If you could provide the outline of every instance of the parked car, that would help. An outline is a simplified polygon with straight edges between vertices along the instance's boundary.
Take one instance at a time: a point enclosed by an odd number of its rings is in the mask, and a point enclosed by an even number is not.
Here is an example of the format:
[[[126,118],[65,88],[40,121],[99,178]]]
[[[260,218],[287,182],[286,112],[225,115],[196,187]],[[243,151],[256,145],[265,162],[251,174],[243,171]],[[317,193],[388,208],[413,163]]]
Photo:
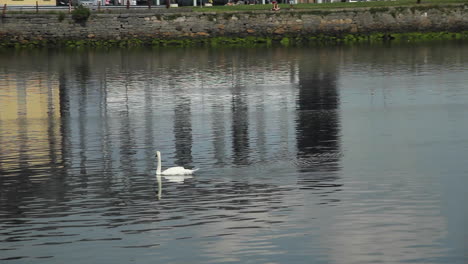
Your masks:
[[[94,6],[97,6],[98,5],[98,1],[100,0],[79,0],[79,4],[84,5],[82,6],[90,7],[90,8]]]
[[[79,5],[79,0],[57,0],[57,5],[60,6],[68,6],[71,1],[71,3],[74,7],[75,6]]]

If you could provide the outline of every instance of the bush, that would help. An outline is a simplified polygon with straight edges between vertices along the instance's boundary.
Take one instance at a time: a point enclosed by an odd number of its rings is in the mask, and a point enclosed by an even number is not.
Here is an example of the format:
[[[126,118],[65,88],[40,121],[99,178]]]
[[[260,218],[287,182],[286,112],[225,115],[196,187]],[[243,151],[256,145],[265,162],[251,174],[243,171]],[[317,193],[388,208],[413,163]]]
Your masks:
[[[76,23],[85,24],[88,19],[91,13],[90,10],[82,5],[77,6],[72,12],[72,18]]]
[[[61,22],[65,19],[65,13],[61,12],[58,14],[58,21]]]

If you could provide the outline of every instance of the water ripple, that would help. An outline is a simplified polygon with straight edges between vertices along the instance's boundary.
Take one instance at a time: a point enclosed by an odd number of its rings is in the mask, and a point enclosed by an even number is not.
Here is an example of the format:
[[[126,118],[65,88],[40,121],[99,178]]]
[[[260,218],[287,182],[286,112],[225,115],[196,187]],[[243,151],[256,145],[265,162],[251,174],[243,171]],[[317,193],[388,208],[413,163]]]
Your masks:
[[[305,260],[320,263],[464,263],[464,212],[454,201],[462,201],[465,193],[467,166],[462,160],[467,149],[467,45],[441,44],[434,46],[308,48],[119,50],[65,53],[56,51],[0,53],[0,243],[1,261],[8,263],[76,263],[91,256],[98,263],[250,263],[301,263]],[[162,167],[183,166],[201,169],[192,177],[156,177],[155,150],[163,152]]]

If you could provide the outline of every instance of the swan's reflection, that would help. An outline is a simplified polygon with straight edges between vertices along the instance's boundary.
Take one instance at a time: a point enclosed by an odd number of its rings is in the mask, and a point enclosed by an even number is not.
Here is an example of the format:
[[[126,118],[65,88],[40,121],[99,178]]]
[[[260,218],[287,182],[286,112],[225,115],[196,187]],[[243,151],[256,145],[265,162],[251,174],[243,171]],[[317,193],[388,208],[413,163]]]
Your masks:
[[[162,179],[160,178],[164,177],[167,181],[177,183],[184,183],[185,179],[189,179],[194,177],[191,175],[170,175],[164,176],[158,175],[156,176],[158,187],[157,196],[160,201],[162,197]]]
[[[184,183],[185,179],[189,179],[194,177],[191,175],[165,175],[164,178],[170,182],[180,183]]]
[[[162,194],[162,184],[161,177],[160,175],[156,175],[157,180],[158,188],[157,194],[158,200],[161,200]]]

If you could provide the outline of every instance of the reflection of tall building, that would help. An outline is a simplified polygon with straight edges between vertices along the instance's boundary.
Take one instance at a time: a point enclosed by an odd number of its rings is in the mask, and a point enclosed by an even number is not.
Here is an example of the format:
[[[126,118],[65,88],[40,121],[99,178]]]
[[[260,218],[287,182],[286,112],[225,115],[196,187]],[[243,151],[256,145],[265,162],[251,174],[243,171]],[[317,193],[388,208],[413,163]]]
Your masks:
[[[324,183],[336,179],[333,172],[336,171],[336,166],[339,159],[339,118],[338,114],[339,98],[336,81],[336,68],[333,68],[333,63],[328,61],[328,68],[321,61],[321,55],[327,55],[325,51],[321,51],[315,59],[305,58],[300,62],[299,73],[299,92],[297,100],[297,132],[298,164],[301,170],[319,172],[310,174],[303,174],[299,180],[304,187],[309,188],[329,186]],[[335,186],[331,183],[330,187]],[[338,55],[334,54],[331,57]]]
[[[153,105],[153,101],[151,95],[151,87],[149,83],[145,83],[144,94],[145,97],[144,102],[145,109],[147,109],[147,113],[144,118],[145,118],[144,123],[144,139],[145,139],[144,143],[147,147],[145,151],[145,155],[146,157],[145,162],[148,166],[147,169],[148,173],[152,168],[151,164],[153,164],[155,160],[154,145],[154,124],[153,120],[154,116]]]
[[[87,82],[89,78],[89,71],[84,62],[82,65],[77,66],[78,78],[80,80],[78,84],[79,95],[81,95],[77,97],[78,106],[77,104],[78,112],[78,129],[79,137],[77,137],[79,147],[80,167],[80,175],[87,176],[87,165],[88,157],[87,153],[88,145],[88,136],[90,131],[87,125],[90,120],[89,116],[91,113],[88,109],[88,95]],[[85,187],[87,183],[87,177],[81,177],[80,179]]]
[[[266,157],[267,153],[266,144],[266,130],[265,132],[266,127],[265,118],[266,118],[265,111],[265,105],[264,98],[260,98],[257,103],[255,123],[256,129],[256,147],[258,152],[259,158],[260,161],[265,162],[267,158]]]
[[[125,87],[125,107],[120,111],[119,116],[120,125],[119,127],[120,131],[119,135],[120,147],[120,155],[121,163],[123,167],[127,168],[127,172],[126,175],[133,175],[135,166],[134,161],[136,140],[135,137],[136,133],[134,128],[129,101],[128,88],[129,90],[127,78],[124,83]],[[105,135],[104,132],[101,137]]]
[[[299,94],[297,102],[298,116],[298,126],[297,133],[300,135],[297,137],[298,143],[299,155],[311,155],[338,151],[338,123],[339,121],[337,112],[338,104],[338,94],[336,84],[336,78],[334,73],[326,72],[313,72],[313,69],[309,71],[301,69],[299,76]]]
[[[39,76],[39,80],[29,81],[23,76],[7,76],[0,83],[2,90],[2,95],[0,98],[0,119],[2,124],[0,127],[1,141],[1,151],[3,155],[9,155],[8,162],[1,166],[3,170],[22,168],[26,164],[31,167],[51,162],[51,163],[58,162],[61,158],[60,111],[59,96],[58,85],[51,80],[47,80],[47,76]],[[11,80],[21,80],[17,82]]]
[[[217,165],[224,165],[226,161],[225,160],[226,150],[225,143],[226,145],[225,139],[226,135],[225,128],[225,121],[224,123],[225,115],[224,107],[221,103],[217,103],[213,105],[212,114],[212,119],[213,141],[213,146],[214,156]]]
[[[185,95],[182,95],[176,98],[176,104],[174,110],[175,113],[174,118],[174,126],[175,146],[175,150],[176,162],[178,165],[191,164],[192,162],[192,147],[193,141],[192,136],[191,109],[190,98]]]
[[[62,69],[59,73],[58,82],[58,93],[60,109],[60,119],[61,121],[60,132],[62,136],[62,143],[61,141],[64,157],[68,155],[68,151],[70,147],[70,143],[66,136],[63,136],[70,133],[70,125],[68,121],[70,114],[70,99],[69,90],[67,86],[67,77],[65,72]]]
[[[233,152],[233,163],[236,165],[243,165],[248,164],[249,146],[249,139],[248,112],[248,108],[245,96],[240,90],[242,88],[237,86],[234,89],[232,97],[232,130]]]
[[[130,212],[137,207],[125,205],[125,200],[136,201],[151,193],[151,184],[155,184],[153,175],[148,168],[154,168],[154,150],[162,150],[165,165],[198,165],[205,174],[229,172],[227,178],[242,170],[230,169],[234,165],[248,165],[263,172],[268,171],[279,159],[296,151],[294,130],[296,86],[290,83],[289,66],[282,62],[273,72],[257,65],[255,75],[250,67],[239,67],[234,74],[246,76],[239,79],[245,83],[225,82],[224,74],[209,74],[210,81],[206,81],[204,89],[192,79],[182,74],[164,70],[155,77],[141,73],[132,67],[140,67],[140,63],[131,64],[124,70],[117,63],[102,65],[91,57],[81,63],[74,60],[72,64],[58,69],[58,91],[46,90],[48,106],[60,103],[60,107],[43,107],[57,112],[55,120],[48,116],[46,124],[53,130],[43,134],[48,142],[54,137],[58,137],[57,143],[48,143],[48,148],[57,148],[40,168],[40,173],[47,174],[49,182],[34,194],[39,197],[53,194],[55,203],[77,199],[84,199],[93,207],[102,205],[107,212],[98,218],[116,225],[123,224],[114,217],[106,218],[114,214],[126,214],[131,219],[141,216]],[[285,191],[275,185],[263,184],[254,184],[244,180],[228,182],[226,186],[218,185],[213,188],[195,188],[191,185],[204,179],[196,179],[177,186],[173,195],[183,190],[187,196],[200,197],[196,192],[202,190],[215,200],[224,190],[238,196],[257,196],[263,199],[235,199],[223,202],[226,214],[231,214],[236,208],[264,206],[272,201],[271,206],[262,211],[249,212],[239,211],[239,215],[251,214],[252,225],[271,220],[283,220],[271,214],[286,197]],[[215,227],[221,229],[243,227],[227,216],[225,223]],[[49,164],[59,160],[63,152],[63,172],[50,170]],[[11,191],[11,196],[27,205],[30,200]],[[261,76],[264,71],[270,77],[255,83],[256,76]],[[32,125],[29,119],[24,121],[28,134]],[[201,208],[205,206],[189,202],[190,208]],[[225,167],[217,171],[210,168],[216,164]],[[231,248],[235,246],[228,243],[216,248]],[[151,78],[158,81],[158,86],[149,85]],[[289,162],[284,162],[285,170],[292,169]],[[196,152],[197,160],[192,164],[192,153]],[[243,234],[252,233],[250,229],[238,231]],[[173,76],[183,76],[172,84]],[[154,192],[150,198],[144,197],[145,203],[154,198]],[[73,203],[71,211],[82,204]],[[23,160],[45,160],[28,157]],[[161,218],[155,217],[153,221],[166,221]],[[23,138],[22,142],[33,142],[28,138]],[[2,206],[10,202],[1,199]],[[157,208],[150,215],[158,215]],[[27,103],[21,102],[22,107],[28,107]],[[164,206],[163,214],[170,207]],[[33,144],[26,143],[24,149]],[[15,99],[24,95],[14,95]],[[30,170],[29,164],[23,167]],[[284,202],[286,208],[290,205]]]

